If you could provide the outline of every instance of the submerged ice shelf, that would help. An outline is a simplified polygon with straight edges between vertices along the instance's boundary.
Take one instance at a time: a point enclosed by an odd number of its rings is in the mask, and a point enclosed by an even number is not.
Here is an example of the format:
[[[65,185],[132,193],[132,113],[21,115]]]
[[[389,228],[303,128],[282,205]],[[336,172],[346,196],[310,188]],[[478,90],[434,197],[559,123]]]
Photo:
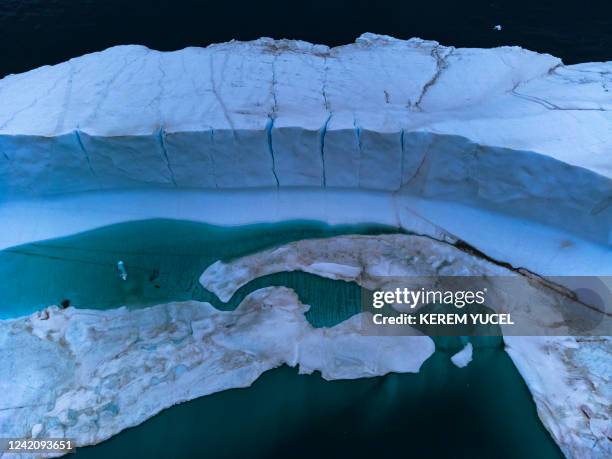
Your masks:
[[[390,238],[348,239],[349,253],[366,250],[371,264],[342,258],[342,252],[319,253],[332,242],[304,243],[293,258],[272,257],[268,251],[230,263],[220,262],[205,272],[201,280],[224,299],[243,282],[269,272],[298,269],[333,278],[369,283],[367,274],[407,265],[377,262],[424,244],[422,270],[436,274],[436,260],[452,258],[451,271],[496,274],[518,266],[539,275],[612,275],[612,96],[612,62],[564,66],[559,59],[514,47],[490,49],[459,49],[417,39],[405,41],[366,33],[353,44],[334,48],[296,41],[263,39],[162,53],[139,46],[120,46],[0,80],[0,248],[32,242],[126,221],[151,218],[172,218],[231,225],[304,218],[336,223],[381,223],[428,236],[422,240],[395,238],[391,249],[380,252]],[[330,378],[367,376],[392,371],[415,371],[433,349],[429,337],[400,338],[379,355],[357,332],[355,318],[326,331],[312,329],[303,318],[304,307],[290,290],[270,289],[254,292],[235,313],[222,313],[200,303],[165,304],[133,312],[47,309],[27,318],[0,322],[1,374],[10,374],[9,360],[44,355],[58,358],[58,367],[43,366],[28,377],[37,389],[27,389],[3,377],[0,383],[13,402],[0,407],[0,431],[18,435],[37,433],[73,434],[84,444],[98,442],[172,404],[221,389],[248,385],[263,371],[285,362],[309,371],[319,368]],[[530,388],[545,425],[568,457],[609,457],[609,402],[610,340],[505,337],[508,351]],[[501,263],[459,250],[465,242]],[[416,350],[400,362],[395,351],[408,345]],[[345,367],[328,361],[352,350]],[[281,316],[292,324],[290,328],[269,327]],[[131,380],[135,382],[123,396],[117,391]],[[270,339],[261,345],[252,337],[257,333]],[[45,390],[58,377],[66,385]],[[212,336],[214,352],[201,343]],[[204,384],[191,384],[191,379],[206,376]],[[223,329],[229,320],[245,325]],[[108,360],[115,348],[122,358]],[[159,396],[160,387],[173,387]],[[17,411],[18,423],[8,420]]]

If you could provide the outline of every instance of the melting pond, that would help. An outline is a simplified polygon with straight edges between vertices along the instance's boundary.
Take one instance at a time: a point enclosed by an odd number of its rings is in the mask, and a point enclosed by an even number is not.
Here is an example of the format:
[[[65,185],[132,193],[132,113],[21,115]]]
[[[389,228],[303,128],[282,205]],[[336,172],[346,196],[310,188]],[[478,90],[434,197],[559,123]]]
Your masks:
[[[229,390],[177,405],[101,444],[76,451],[79,459],[118,457],[177,458],[194,457],[220,458],[319,457],[410,457],[496,458],[563,458],[560,451],[539,420],[530,393],[497,337],[470,338],[475,348],[473,361],[464,369],[455,368],[449,358],[465,344],[467,337],[436,337],[436,351],[417,374],[391,374],[383,377],[346,381],[325,382],[319,375],[298,375],[295,369],[283,367],[267,372],[248,389]],[[183,221],[153,220],[115,225],[60,239],[39,242],[0,251],[1,299],[0,318],[17,317],[68,299],[74,307],[104,309],[125,305],[135,308],[164,302],[194,299],[208,301],[221,309],[233,309],[248,293],[265,286],[282,285],[295,289],[303,303],[312,305],[307,317],[314,326],[331,326],[360,311],[360,289],[356,284],[330,280],[300,272],[275,274],[258,279],[242,287],[226,305],[196,282],[205,268],[219,259],[227,260],[296,240],[350,234],[380,234],[396,230],[378,226],[330,226],[306,221],[224,228]],[[116,263],[123,261],[128,279],[122,280]]]
[[[332,226],[310,221],[299,221],[276,224],[261,224],[237,227],[220,227],[191,222],[171,220],[149,220],[118,224],[63,238],[38,242],[11,248],[0,251],[0,299],[0,319],[26,315],[50,305],[68,301],[73,307],[93,309],[108,309],[125,305],[129,307],[143,307],[170,301],[198,300],[207,301],[222,309],[233,309],[249,292],[265,286],[284,285],[294,288],[305,303],[316,305],[311,315],[316,324],[334,324],[358,311],[331,307],[335,305],[358,304],[359,289],[355,284],[340,283],[301,273],[283,273],[259,279],[241,289],[226,306],[198,284],[198,278],[206,267],[218,260],[227,260],[300,239],[328,237],[344,234],[377,234],[392,232],[392,228],[373,225]],[[123,281],[118,265],[120,261],[128,277]]]

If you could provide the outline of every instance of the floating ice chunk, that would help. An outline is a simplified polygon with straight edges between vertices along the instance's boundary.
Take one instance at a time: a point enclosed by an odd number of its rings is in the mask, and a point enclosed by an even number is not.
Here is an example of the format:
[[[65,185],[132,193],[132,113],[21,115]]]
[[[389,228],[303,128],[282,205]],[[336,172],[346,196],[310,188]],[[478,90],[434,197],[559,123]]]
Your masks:
[[[126,281],[127,279],[127,272],[125,268],[124,262],[121,260],[117,262],[117,269],[119,273],[119,277],[123,280]]]
[[[468,342],[463,349],[452,356],[451,360],[456,367],[462,368],[468,365],[472,360],[473,352],[473,348],[472,344]]]

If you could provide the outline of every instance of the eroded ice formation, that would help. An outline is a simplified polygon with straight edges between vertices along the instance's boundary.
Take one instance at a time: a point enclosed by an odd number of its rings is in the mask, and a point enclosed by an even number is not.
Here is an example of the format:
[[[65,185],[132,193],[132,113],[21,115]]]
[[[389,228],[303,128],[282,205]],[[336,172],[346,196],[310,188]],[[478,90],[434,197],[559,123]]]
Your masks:
[[[6,437],[29,437],[35,432],[43,438],[73,438],[79,446],[97,443],[128,427],[137,425],[169,406],[226,389],[250,386],[264,371],[283,365],[298,366],[301,374],[318,370],[325,379],[347,379],[376,376],[392,372],[418,372],[421,365],[434,351],[433,340],[415,331],[414,336],[390,337],[364,336],[359,314],[331,328],[313,328],[303,315],[309,307],[301,304],[294,291],[280,287],[270,287],[253,292],[234,311],[222,312],[205,303],[193,302],[173,303],[132,311],[123,308],[105,311],[49,308],[24,318],[0,321],[0,432]]]

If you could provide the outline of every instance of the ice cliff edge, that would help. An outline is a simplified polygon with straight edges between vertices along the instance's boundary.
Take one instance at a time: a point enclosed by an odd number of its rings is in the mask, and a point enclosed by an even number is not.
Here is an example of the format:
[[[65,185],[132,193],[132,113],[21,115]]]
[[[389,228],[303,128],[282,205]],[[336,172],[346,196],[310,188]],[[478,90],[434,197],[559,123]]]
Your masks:
[[[610,244],[612,177],[612,96],[612,62],[564,66],[558,58],[513,47],[490,49],[458,49],[419,39],[403,40],[366,33],[353,44],[334,48],[298,41],[262,39],[250,42],[233,42],[171,52],[157,52],[141,46],[119,46],[0,80],[0,197],[126,188],[165,187],[213,189],[267,187],[324,187],[402,191],[429,199],[449,200],[516,215],[562,228],[598,243]]]

